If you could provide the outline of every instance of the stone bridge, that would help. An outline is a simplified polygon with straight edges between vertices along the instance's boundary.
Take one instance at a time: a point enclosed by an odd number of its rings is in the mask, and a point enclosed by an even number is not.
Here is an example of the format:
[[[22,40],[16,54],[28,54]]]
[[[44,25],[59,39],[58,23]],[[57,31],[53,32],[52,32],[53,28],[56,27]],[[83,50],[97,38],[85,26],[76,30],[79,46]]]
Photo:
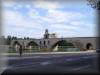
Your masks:
[[[44,47],[51,49],[49,48],[52,48],[53,45],[58,42],[62,40],[64,40],[73,44],[76,48],[80,48],[82,50],[86,50],[90,48],[91,46],[92,48],[90,49],[96,49],[96,37],[75,37],[77,38],[74,37],[72,38],[54,38],[42,39],[38,39],[24,40],[25,39],[19,40],[12,40],[10,46],[12,46],[13,47],[16,43],[26,47],[27,46],[31,43],[33,42],[34,43],[39,47],[45,48]]]

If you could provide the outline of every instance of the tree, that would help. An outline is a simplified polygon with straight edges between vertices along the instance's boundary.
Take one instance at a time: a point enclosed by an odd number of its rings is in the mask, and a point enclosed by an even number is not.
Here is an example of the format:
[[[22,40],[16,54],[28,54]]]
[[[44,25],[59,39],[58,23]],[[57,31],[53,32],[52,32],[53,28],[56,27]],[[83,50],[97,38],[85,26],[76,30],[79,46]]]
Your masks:
[[[90,6],[95,9],[100,10],[100,0],[87,0]]]
[[[7,36],[7,45],[10,45],[11,44],[11,40],[12,40],[11,36]]]

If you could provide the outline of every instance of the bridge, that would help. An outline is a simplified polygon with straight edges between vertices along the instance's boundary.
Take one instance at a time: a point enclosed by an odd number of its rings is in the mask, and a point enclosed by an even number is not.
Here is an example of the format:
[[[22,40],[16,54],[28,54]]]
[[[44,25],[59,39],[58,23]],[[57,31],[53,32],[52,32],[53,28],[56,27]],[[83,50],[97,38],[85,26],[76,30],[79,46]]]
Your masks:
[[[64,39],[60,38],[56,38],[42,39],[38,39],[24,40],[25,39],[19,40],[12,40],[10,45],[8,46],[13,47],[14,47],[15,49],[16,45],[20,45],[24,46],[25,49],[31,49],[33,47],[40,49],[46,49],[46,48],[51,50],[55,50],[53,49],[56,48],[59,43],[68,42],[66,44],[62,45],[63,47],[66,46],[66,47],[70,46],[71,43],[75,48],[79,48],[81,50],[87,50],[91,49],[95,50],[96,48],[96,38],[94,37],[79,37],[77,38],[62,38]]]
[[[47,29],[45,31],[44,38],[38,39],[33,38],[31,39],[12,39],[10,42],[9,47],[14,49],[21,45],[25,50],[29,50],[33,48],[37,49],[38,51],[38,49],[42,51],[44,50],[45,51],[55,51],[55,47],[56,49],[58,45],[59,47],[57,48],[63,48],[61,47],[65,48],[65,45],[67,47],[71,46],[72,49],[72,47],[80,49],[81,51],[88,50],[92,50],[90,49],[95,50],[96,49],[96,45],[97,39],[96,37],[78,37],[64,38],[57,38],[55,34],[50,34],[49,33]],[[50,36],[52,35],[52,37]],[[5,41],[7,41],[6,39]]]

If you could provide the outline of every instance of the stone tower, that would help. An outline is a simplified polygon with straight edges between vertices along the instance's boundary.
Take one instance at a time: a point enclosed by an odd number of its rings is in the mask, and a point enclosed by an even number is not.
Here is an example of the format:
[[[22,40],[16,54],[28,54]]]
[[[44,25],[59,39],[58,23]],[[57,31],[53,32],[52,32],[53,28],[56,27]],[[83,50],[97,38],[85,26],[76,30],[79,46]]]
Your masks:
[[[45,30],[44,39],[49,39],[49,34],[48,29]]]

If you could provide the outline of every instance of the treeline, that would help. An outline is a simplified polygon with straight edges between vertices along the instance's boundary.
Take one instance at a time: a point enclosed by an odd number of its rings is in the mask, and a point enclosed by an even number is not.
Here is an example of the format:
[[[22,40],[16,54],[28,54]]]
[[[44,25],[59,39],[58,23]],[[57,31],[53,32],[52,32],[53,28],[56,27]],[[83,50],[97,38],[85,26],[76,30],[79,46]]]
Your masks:
[[[10,45],[12,40],[29,40],[33,39],[28,37],[20,38],[13,36],[6,36],[8,37],[4,39],[6,39],[6,44],[9,45]]]
[[[27,39],[25,40],[31,39],[33,39],[28,37],[20,38],[19,38],[15,36],[7,36],[6,40],[7,39],[15,40],[24,39],[24,40]]]

